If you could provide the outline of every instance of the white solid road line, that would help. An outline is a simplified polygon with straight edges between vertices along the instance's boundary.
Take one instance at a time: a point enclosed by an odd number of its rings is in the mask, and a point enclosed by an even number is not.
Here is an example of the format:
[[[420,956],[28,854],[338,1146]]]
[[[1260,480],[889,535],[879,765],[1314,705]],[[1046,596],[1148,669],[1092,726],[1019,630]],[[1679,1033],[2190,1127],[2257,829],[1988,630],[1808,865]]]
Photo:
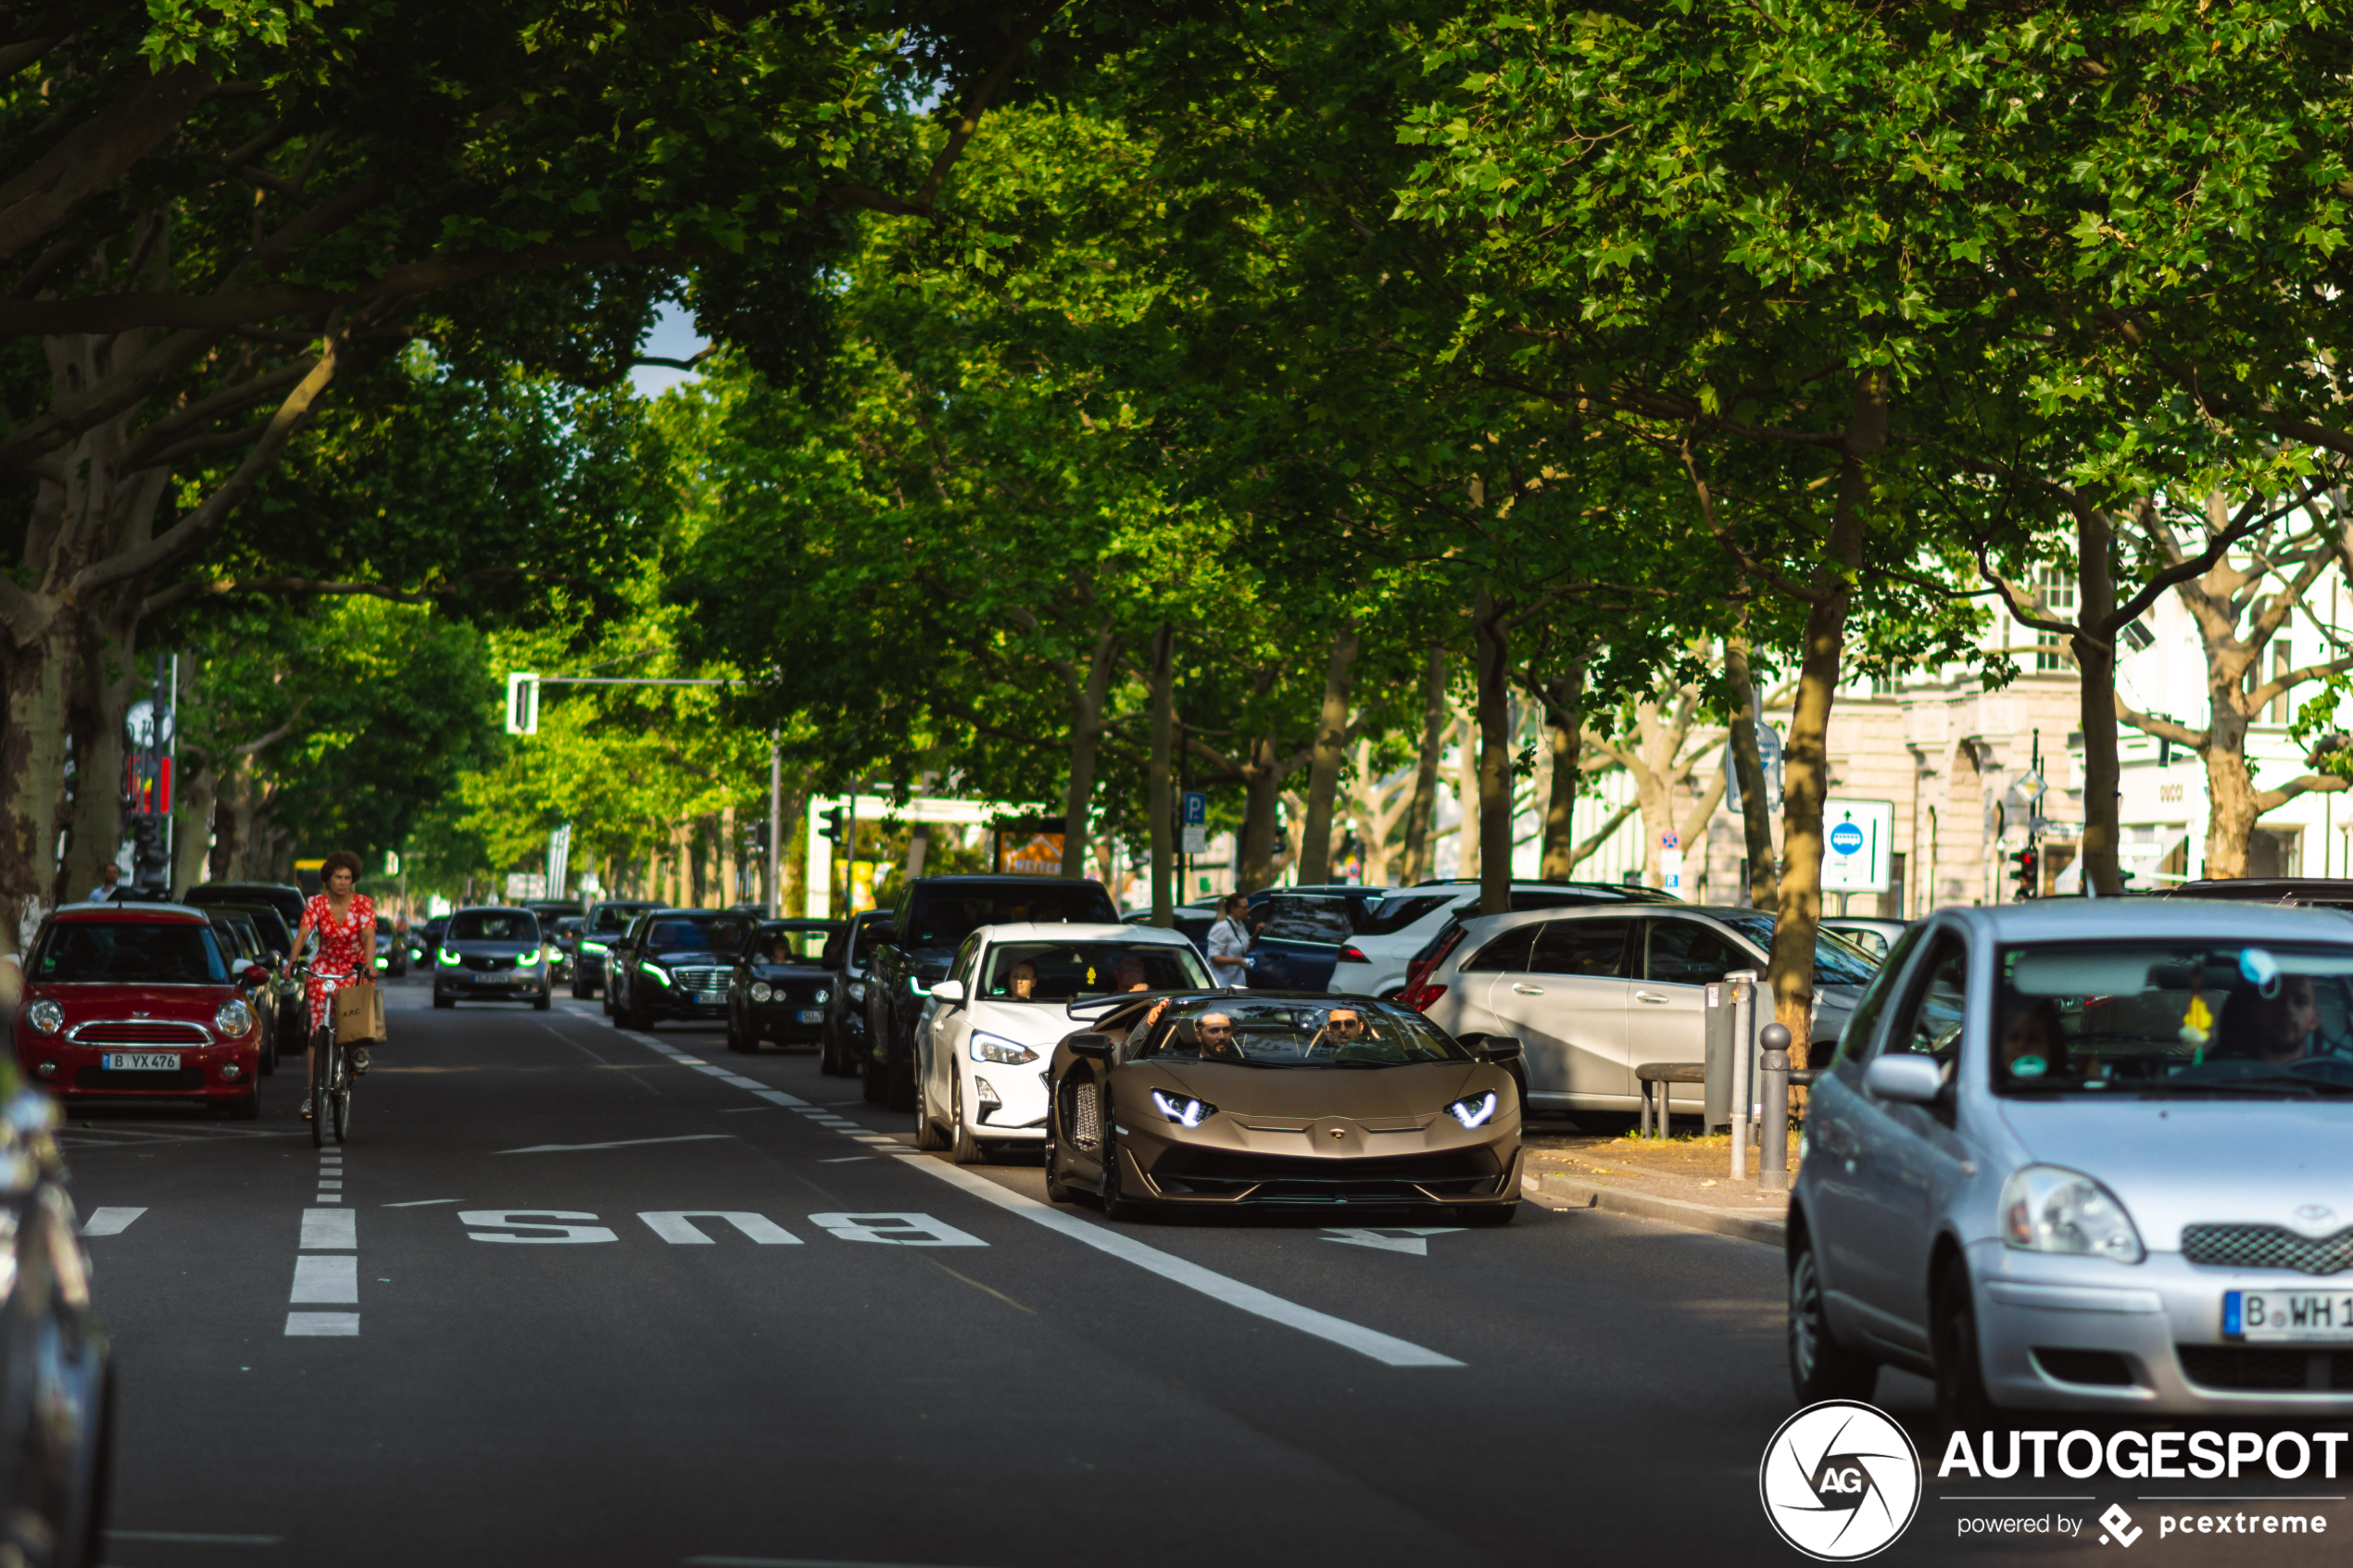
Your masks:
[[[290,1311],[287,1316],[284,1333],[286,1336],[358,1336],[359,1333],[359,1313],[354,1312],[310,1311]]]
[[[571,1145],[546,1145],[497,1151],[501,1154],[520,1154],[604,1149],[696,1141],[725,1140],[733,1138],[733,1135],[712,1133],[673,1136]]]
[[[339,1208],[314,1208],[306,1210],[302,1216],[300,1248],[306,1250],[356,1249],[356,1212]]]
[[[145,1207],[102,1207],[94,1210],[82,1225],[82,1235],[87,1237],[119,1235],[129,1228],[131,1224],[147,1210]]]
[[[958,1167],[922,1156],[909,1156],[901,1161],[1038,1224],[1243,1311],[1327,1340],[1393,1366],[1460,1366],[1465,1363],[1417,1345],[1290,1301],[1040,1202]]]
[[[901,1164],[926,1173],[997,1206],[1166,1279],[1241,1310],[1397,1367],[1456,1367],[1465,1363],[1439,1352],[1288,1300],[1020,1194],[958,1167],[916,1153],[896,1138],[872,1133],[854,1122],[855,1141],[901,1151]],[[829,1113],[783,1092],[756,1085],[753,1092],[773,1102],[802,1109],[813,1122],[827,1118]],[[698,1060],[646,1035],[623,1031],[624,1035],[685,1065],[701,1065]],[[686,1560],[697,1563],[783,1563],[792,1560],[703,1558]]]
[[[463,1198],[437,1198],[425,1200],[410,1200],[382,1205],[384,1207],[398,1209],[410,1207],[430,1206],[465,1201]]]

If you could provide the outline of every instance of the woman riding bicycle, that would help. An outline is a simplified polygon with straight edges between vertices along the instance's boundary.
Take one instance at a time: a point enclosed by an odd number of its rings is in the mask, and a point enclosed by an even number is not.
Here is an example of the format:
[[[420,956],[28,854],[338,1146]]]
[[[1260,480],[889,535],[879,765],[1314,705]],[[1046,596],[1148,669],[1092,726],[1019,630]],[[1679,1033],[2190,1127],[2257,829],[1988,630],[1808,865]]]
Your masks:
[[[312,958],[307,985],[309,1033],[306,1045],[306,1068],[314,1073],[320,1031],[333,1027],[334,996],[346,985],[374,983],[375,909],[371,899],[354,891],[362,865],[358,855],[339,850],[325,858],[321,872],[324,892],[308,899],[294,945],[298,955],[314,930],[319,937],[319,948]],[[363,1045],[351,1051],[352,1072],[364,1074],[370,1060]],[[310,1103],[306,1099],[304,1117],[314,1115]]]

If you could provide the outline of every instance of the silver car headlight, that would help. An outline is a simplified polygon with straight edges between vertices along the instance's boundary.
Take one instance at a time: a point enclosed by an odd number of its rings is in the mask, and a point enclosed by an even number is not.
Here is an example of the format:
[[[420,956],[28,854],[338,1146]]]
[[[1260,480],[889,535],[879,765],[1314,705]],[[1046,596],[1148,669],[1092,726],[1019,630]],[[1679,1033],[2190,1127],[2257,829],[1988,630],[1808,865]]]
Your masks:
[[[769,985],[763,981],[755,981],[749,988],[750,997],[756,1002],[767,1002],[771,997],[773,993]]]
[[[2099,1257],[2121,1263],[2139,1263],[2145,1256],[2145,1248],[2123,1205],[2102,1184],[2080,1173],[2056,1166],[2029,1165],[2010,1175],[2000,1199],[2007,1248],[2036,1252]]]
[[[35,1031],[44,1035],[56,1034],[63,1026],[64,1015],[61,1006],[55,999],[44,998],[34,1002],[27,1009],[26,1020]]]
[[[218,1009],[213,1022],[217,1032],[224,1036],[241,1037],[252,1028],[253,1020],[251,1012],[242,1000],[231,999]]]
[[[1038,1059],[1036,1051],[1015,1042],[976,1031],[970,1040],[970,1053],[974,1060],[1010,1065],[1026,1064]]]

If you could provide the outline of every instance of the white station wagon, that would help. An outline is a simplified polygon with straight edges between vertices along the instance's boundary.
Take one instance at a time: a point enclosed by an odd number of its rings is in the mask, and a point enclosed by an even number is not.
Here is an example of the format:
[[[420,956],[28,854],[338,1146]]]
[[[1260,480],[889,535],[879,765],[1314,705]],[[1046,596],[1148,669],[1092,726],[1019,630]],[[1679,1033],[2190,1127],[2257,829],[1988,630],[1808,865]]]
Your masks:
[[[2332,910],[2120,898],[1943,911],[1906,932],[1855,1010],[1831,1068],[1815,1082],[1788,1234],[1789,1355],[1800,1399],[1865,1396],[1883,1363],[1932,1374],[1945,1418],[1976,1427],[2000,1407],[2264,1416],[2353,1413],[2353,918]]]

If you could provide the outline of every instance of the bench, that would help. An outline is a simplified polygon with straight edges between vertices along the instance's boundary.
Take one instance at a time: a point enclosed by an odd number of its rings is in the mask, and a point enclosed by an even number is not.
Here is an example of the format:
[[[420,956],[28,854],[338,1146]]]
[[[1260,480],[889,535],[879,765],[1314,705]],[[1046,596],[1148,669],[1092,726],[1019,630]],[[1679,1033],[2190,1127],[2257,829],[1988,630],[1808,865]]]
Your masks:
[[[1669,1084],[1705,1084],[1705,1071],[1704,1063],[1651,1063],[1635,1067],[1641,1098],[1639,1136],[1667,1137]],[[1655,1135],[1652,1107],[1652,1091],[1655,1084],[1657,1091],[1657,1110]]]

